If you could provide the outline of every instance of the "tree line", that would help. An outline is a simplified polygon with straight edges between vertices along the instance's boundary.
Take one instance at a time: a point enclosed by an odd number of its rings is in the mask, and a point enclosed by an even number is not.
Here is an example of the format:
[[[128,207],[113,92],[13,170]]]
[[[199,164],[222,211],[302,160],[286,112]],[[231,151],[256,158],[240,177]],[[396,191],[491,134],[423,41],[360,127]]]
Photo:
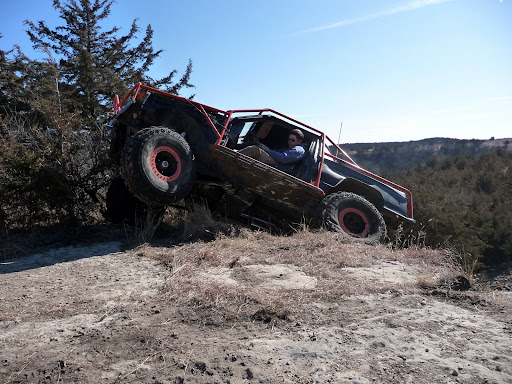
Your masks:
[[[167,76],[157,79],[148,76],[151,66],[163,51],[153,48],[153,30],[149,24],[143,32],[135,19],[125,35],[118,27],[102,28],[109,17],[114,0],[54,0],[53,5],[63,24],[52,29],[43,21],[25,21],[26,30],[35,50],[44,53],[43,59],[31,59],[17,45],[8,51],[0,50],[0,235],[6,235],[13,231],[51,225],[78,225],[101,221],[103,192],[113,173],[108,156],[108,121],[114,94],[124,95],[129,87],[140,81],[178,95],[184,89],[194,87],[190,83],[192,64],[190,59],[183,75],[179,78],[177,70],[171,70]]]
[[[424,235],[423,241],[427,246],[451,249],[465,262],[475,267],[512,261],[512,174],[512,152],[500,149],[480,154],[464,154],[443,158],[433,157],[424,163],[408,170],[385,174],[392,180],[397,181],[411,190],[414,197],[415,217],[418,223],[416,230],[421,230]]]

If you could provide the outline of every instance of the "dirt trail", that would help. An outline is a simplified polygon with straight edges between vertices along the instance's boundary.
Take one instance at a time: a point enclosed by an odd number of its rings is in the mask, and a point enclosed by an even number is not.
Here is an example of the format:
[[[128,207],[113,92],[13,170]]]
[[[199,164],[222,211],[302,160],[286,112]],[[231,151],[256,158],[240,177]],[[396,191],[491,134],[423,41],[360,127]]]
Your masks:
[[[153,259],[130,252],[120,252],[120,243],[112,242],[85,247],[70,247],[4,263],[0,267],[0,383],[245,383],[512,383],[512,330],[510,312],[511,292],[470,292],[460,293],[437,290],[403,293],[400,288],[415,281],[422,274],[418,269],[395,261],[381,261],[372,267],[344,269],[348,278],[381,281],[390,285],[389,291],[377,294],[341,296],[335,302],[313,301],[305,305],[300,319],[290,318],[280,319],[269,313],[244,320],[236,320],[205,310],[177,306],[167,299],[164,290],[169,271]],[[313,289],[318,281],[296,267],[289,265],[264,266],[256,265],[232,269],[220,268],[210,274],[211,278],[229,285],[254,286],[284,294],[288,290]]]

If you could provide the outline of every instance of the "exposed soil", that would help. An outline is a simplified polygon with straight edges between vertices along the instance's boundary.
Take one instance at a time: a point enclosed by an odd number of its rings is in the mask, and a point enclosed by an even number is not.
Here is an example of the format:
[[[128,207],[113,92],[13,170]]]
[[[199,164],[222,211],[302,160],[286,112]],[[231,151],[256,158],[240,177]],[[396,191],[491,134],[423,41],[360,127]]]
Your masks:
[[[278,297],[293,292],[296,298],[306,291],[310,300],[300,300],[297,310],[291,312],[263,309],[255,304],[251,317],[223,311],[221,305],[211,308],[191,303],[180,305],[168,295],[168,281],[177,270],[171,271],[169,265],[138,251],[120,252],[121,243],[109,242],[85,247],[68,247],[6,262],[0,264],[0,383],[252,383],[512,383],[512,297],[510,291],[474,290],[459,292],[441,287],[411,288],[421,280],[423,271],[419,266],[397,260],[377,259],[374,264],[359,267],[341,266],[340,271],[348,281],[386,285],[381,291],[322,296],[322,277],[307,273],[307,269],[287,262],[273,264],[223,265],[209,269],[207,275],[210,280],[229,287],[255,288]],[[247,302],[239,313],[251,313],[251,303]]]

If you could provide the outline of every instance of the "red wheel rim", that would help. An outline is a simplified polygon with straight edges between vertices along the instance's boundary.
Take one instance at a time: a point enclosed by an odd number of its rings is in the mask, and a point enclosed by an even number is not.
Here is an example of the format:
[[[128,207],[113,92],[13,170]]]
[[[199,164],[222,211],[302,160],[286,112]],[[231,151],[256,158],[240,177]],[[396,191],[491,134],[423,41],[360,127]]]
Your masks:
[[[359,210],[354,208],[345,208],[340,212],[338,217],[340,225],[343,231],[354,237],[365,237],[369,234],[370,225],[368,220],[365,214]]]
[[[175,150],[169,147],[165,146],[161,146],[154,150],[151,156],[151,167],[155,175],[162,180],[167,182],[171,182],[177,179],[181,173],[182,166],[180,157]]]

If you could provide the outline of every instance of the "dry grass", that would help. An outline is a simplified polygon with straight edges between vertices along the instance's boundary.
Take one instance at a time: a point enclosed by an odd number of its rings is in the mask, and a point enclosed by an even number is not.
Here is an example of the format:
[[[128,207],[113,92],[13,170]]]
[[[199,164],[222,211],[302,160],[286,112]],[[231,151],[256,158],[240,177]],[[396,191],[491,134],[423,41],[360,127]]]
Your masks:
[[[145,245],[136,249],[138,253],[155,258],[168,266],[170,273],[167,283],[167,296],[177,304],[212,310],[222,309],[223,315],[242,316],[252,316],[263,313],[283,317],[300,312],[304,305],[318,301],[327,302],[336,301],[347,295],[376,293],[397,290],[412,291],[442,285],[463,273],[442,251],[414,248],[402,250],[394,250],[386,246],[370,246],[353,241],[342,234],[324,231],[314,232],[305,230],[290,236],[274,236],[265,232],[256,232],[245,229],[229,230],[222,226],[216,233],[214,221],[204,221],[200,226],[191,224],[185,228],[189,237],[197,236],[197,231],[189,231],[192,226],[200,232],[206,232],[215,239],[209,242],[198,241],[168,248],[164,247],[156,248]],[[232,279],[220,280],[212,275],[219,271],[234,275],[245,267],[256,265],[274,266],[287,265],[298,267],[304,274],[316,278],[316,287],[300,289],[263,288],[255,284],[234,284]],[[347,274],[346,267],[370,269],[386,262],[409,266],[418,272],[417,284],[397,284],[360,279]]]
[[[447,286],[459,276],[463,276],[470,279],[470,275],[466,273],[463,267],[453,258],[452,253],[446,250],[436,250],[428,248],[424,248],[410,247],[412,248],[402,249],[393,253],[394,259],[401,262],[411,265],[416,265],[421,274],[418,278],[418,285],[423,288],[431,288],[439,286]]]
[[[165,208],[154,206],[156,207],[148,207],[147,211],[141,217],[137,218],[136,223],[134,229],[133,239],[140,243],[144,243],[150,241],[153,237],[157,229],[161,223],[163,219],[165,214]]]

